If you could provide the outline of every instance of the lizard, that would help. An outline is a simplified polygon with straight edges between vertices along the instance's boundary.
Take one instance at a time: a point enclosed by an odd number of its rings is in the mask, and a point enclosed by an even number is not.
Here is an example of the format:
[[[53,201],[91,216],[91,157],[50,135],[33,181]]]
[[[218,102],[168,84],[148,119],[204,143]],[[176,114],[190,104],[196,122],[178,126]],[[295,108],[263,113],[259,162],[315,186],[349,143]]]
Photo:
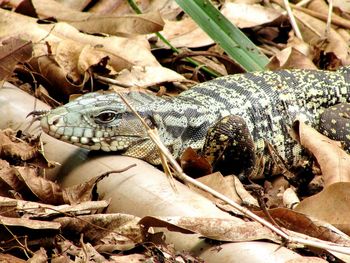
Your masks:
[[[226,161],[232,166],[235,173],[250,171],[254,165],[257,154],[262,154],[268,141],[276,149],[282,159],[289,165],[297,163],[304,154],[298,143],[291,136],[289,130],[294,120],[299,119],[308,123],[331,138],[345,142],[345,147],[350,148],[350,133],[346,113],[350,113],[350,107],[347,103],[350,99],[350,67],[344,67],[336,71],[310,70],[303,69],[255,72],[229,75],[198,84],[177,96],[168,98],[142,92],[132,91],[122,94],[151,127],[156,127],[161,140],[175,157],[180,157],[186,148],[190,147],[200,152],[215,168],[222,160]],[[94,92],[83,95],[75,100],[49,111],[38,113],[42,129],[53,137],[91,150],[116,151],[124,155],[139,158],[155,165],[161,164],[157,149],[139,120],[124,103],[117,93],[102,93]]]

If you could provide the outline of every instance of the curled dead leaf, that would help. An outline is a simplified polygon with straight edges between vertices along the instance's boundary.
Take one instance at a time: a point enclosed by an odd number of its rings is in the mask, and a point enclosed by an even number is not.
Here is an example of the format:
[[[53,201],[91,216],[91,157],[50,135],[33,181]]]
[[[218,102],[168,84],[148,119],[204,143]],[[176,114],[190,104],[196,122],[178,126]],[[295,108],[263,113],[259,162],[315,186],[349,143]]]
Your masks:
[[[144,225],[147,229],[150,227],[165,227],[169,230],[184,233],[196,233],[208,238],[223,241],[243,241],[263,239],[268,239],[277,242],[278,238],[273,232],[260,224],[256,222],[248,222],[238,221],[238,219],[233,217],[232,219],[215,218],[193,217],[145,217],[140,220],[140,224]]]
[[[26,185],[32,192],[36,196],[44,203],[55,204],[63,204],[64,202],[62,190],[58,184],[41,177],[37,176],[37,170],[29,167],[20,167],[17,169],[21,178]]]
[[[304,199],[295,209],[295,210],[299,212],[327,222],[331,224],[348,235],[350,235],[350,224],[349,220],[350,216],[350,205],[349,198],[350,186],[350,182],[337,182],[339,183],[334,183],[325,188],[319,193]]]
[[[12,130],[8,129],[5,130],[1,131],[0,132],[0,157],[12,157],[19,158],[24,161],[28,160],[36,156],[38,150],[37,145],[31,145],[16,137],[16,132]]]
[[[298,134],[299,139],[302,146],[309,150],[315,157],[319,165],[320,165],[325,184],[327,186],[337,182],[350,182],[350,156],[340,147],[340,143],[330,139],[327,137],[321,134],[314,129],[307,125],[302,122],[298,121],[294,123],[294,129]]]

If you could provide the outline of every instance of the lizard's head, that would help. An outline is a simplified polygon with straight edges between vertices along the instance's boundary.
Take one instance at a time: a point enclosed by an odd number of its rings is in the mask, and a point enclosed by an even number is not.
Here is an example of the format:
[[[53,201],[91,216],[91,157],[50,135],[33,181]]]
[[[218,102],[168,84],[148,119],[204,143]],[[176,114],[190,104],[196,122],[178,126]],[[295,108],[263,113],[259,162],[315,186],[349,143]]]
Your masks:
[[[105,94],[91,93],[82,96],[75,100],[65,105],[52,110],[40,116],[40,122],[43,130],[50,135],[61,140],[92,150],[114,151],[125,150],[134,145],[142,143],[149,140],[146,130],[134,113],[130,111],[126,105],[116,93]],[[129,101],[136,109],[141,116],[145,118],[146,122],[153,123],[142,108],[146,108],[144,106],[140,107],[140,103],[134,102],[139,105],[134,105],[133,101]]]

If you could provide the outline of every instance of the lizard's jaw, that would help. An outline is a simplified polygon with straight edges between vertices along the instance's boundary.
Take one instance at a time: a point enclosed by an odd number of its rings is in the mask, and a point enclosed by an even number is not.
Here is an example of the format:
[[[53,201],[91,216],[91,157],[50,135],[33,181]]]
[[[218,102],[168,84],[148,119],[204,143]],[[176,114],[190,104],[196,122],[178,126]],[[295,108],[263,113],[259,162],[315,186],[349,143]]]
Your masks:
[[[105,129],[103,130],[92,127],[85,127],[79,124],[79,122],[67,124],[64,120],[64,115],[57,115],[49,112],[40,117],[40,123],[44,132],[55,138],[90,150],[100,150],[108,152],[113,151],[122,151],[126,149],[131,145],[141,140],[145,139],[137,135],[133,136],[132,134],[124,135],[120,134],[112,129]]]

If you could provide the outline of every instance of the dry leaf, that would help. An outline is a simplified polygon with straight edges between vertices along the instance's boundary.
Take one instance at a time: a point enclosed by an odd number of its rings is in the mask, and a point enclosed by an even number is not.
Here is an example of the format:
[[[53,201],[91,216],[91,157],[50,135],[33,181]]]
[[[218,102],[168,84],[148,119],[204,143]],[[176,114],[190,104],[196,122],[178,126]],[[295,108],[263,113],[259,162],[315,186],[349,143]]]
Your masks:
[[[82,31],[90,33],[104,33],[112,35],[123,34],[146,34],[162,30],[164,23],[158,11],[156,12],[138,15],[132,14],[124,16],[103,15],[94,13],[76,11],[54,0],[31,0],[37,13],[42,18],[53,17],[59,21],[63,21],[72,25]],[[10,3],[14,4],[19,1],[13,0]]]
[[[13,210],[20,214],[22,218],[40,219],[48,218],[59,215],[68,213],[72,215],[78,215],[85,214],[98,211],[109,206],[109,202],[104,200],[98,201],[93,201],[83,202],[79,204],[75,205],[68,205],[66,204],[57,206],[36,202],[27,201],[23,200],[19,200],[0,196],[0,207],[8,208],[13,206]]]
[[[283,69],[317,69],[317,68],[311,59],[310,59],[296,49],[292,47],[288,47],[277,53],[276,54],[270,61],[268,65],[268,68],[272,70]]]
[[[1,225],[4,225],[10,227],[22,227],[31,229],[36,230],[59,230],[61,226],[59,223],[55,222],[50,222],[37,220],[18,218],[11,218],[5,217],[0,215],[0,219]]]
[[[349,200],[350,184],[349,182],[341,182],[332,184],[325,188],[319,193],[310,197],[304,199],[295,209],[297,211],[304,214],[327,222],[338,228],[340,230],[349,235],[350,235],[350,224],[349,220],[350,216],[350,204]]]
[[[212,172],[212,168],[208,161],[202,156],[198,155],[195,150],[189,147],[189,148],[185,149],[180,158],[180,163],[182,168],[186,174],[194,178],[205,175],[209,174]]]
[[[41,56],[35,58],[30,61],[31,68],[36,72],[36,77],[52,92],[59,95],[63,95],[68,96],[71,94],[78,93],[81,91],[83,83],[78,83],[77,85],[71,82],[67,77],[66,73],[57,63],[52,57],[45,56]]]
[[[130,263],[143,262],[147,262],[147,257],[145,255],[141,254],[132,254],[130,255],[125,255],[115,256],[111,256],[111,259],[114,260],[119,263]]]
[[[7,161],[0,159],[0,190],[1,196],[11,197],[10,190],[14,190],[18,192],[23,188],[23,182],[21,182],[18,178],[17,174],[17,170],[8,163]]]
[[[250,240],[267,239],[277,241],[278,238],[267,228],[256,222],[237,222],[234,218],[230,219],[216,218],[190,217],[148,217],[141,218],[140,223],[148,229],[150,227],[165,227],[170,230],[185,233],[188,231],[199,234],[205,237],[216,240],[225,241],[230,241],[234,242],[239,241],[246,241]]]
[[[55,61],[60,67],[60,71],[63,71],[65,76],[73,83],[77,84],[81,83],[82,78],[81,73],[78,68],[78,62],[81,51],[83,49],[83,45],[74,41],[66,39],[56,43],[54,43],[52,47]]]
[[[24,161],[28,160],[36,156],[37,154],[37,149],[38,151],[37,145],[30,145],[22,140],[16,137],[16,133],[9,129],[8,129],[1,131],[0,129],[0,156],[2,157],[13,158],[19,158]]]
[[[271,8],[264,7],[260,5],[245,4],[241,3],[237,3],[225,2],[221,10],[222,14],[232,22],[236,26],[239,28],[248,28],[269,23],[273,21],[282,16],[281,12]]]
[[[179,21],[173,21],[165,20],[164,30],[160,32],[174,47],[179,47],[196,48],[211,45],[215,42],[191,19],[189,18],[185,18]],[[157,47],[169,48],[164,42],[159,39],[156,44]]]
[[[0,253],[0,262],[9,263],[24,263],[28,261],[24,260],[23,260],[10,254],[2,253]]]
[[[73,27],[65,23],[57,23],[53,25],[41,25],[37,24],[35,19],[33,19],[1,9],[0,10],[0,37],[10,35],[16,35],[25,40],[31,40],[36,43],[44,40],[48,42],[50,46],[65,39],[77,42],[83,45],[88,44],[101,51],[105,52],[105,55],[109,57],[112,67],[117,71],[123,68],[129,68],[133,65],[146,66],[160,66],[160,65],[150,51],[150,47],[148,42],[144,36],[137,36],[130,38],[114,37],[116,36],[106,37],[95,36],[81,33]],[[35,45],[35,51],[34,56],[36,57],[48,54],[46,45],[41,44],[39,45]]]
[[[90,33],[104,33],[112,35],[127,36],[134,34],[147,34],[160,31],[163,29],[164,23],[161,16],[160,16],[159,12],[150,13],[135,15],[128,15],[120,17],[112,16],[108,16],[89,14],[89,17],[76,18],[72,19],[61,19],[64,21],[72,25],[78,29],[85,32]],[[86,13],[80,13],[83,14],[88,14]]]
[[[333,227],[325,223],[318,222],[317,220],[315,221],[309,218],[297,207],[298,212],[285,208],[277,208],[268,210],[269,215],[274,219],[277,224],[281,227],[319,239],[328,241],[348,246],[350,245],[350,238],[342,233],[335,231]],[[253,212],[264,219],[269,220],[269,219],[265,213],[261,211]],[[319,210],[323,210],[324,207],[320,208],[319,206]]]
[[[295,9],[293,12],[295,16],[299,21],[299,25],[301,30],[303,34],[304,41],[308,43],[319,44],[322,49],[326,53],[333,53],[342,61],[342,65],[346,65],[350,63],[350,60],[348,52],[348,45],[340,35],[331,27],[329,34],[325,40],[326,23],[302,12]]]
[[[215,172],[215,173],[204,176],[196,179],[198,181],[208,186],[222,194],[223,194],[237,203],[241,205],[242,201],[235,188],[233,184],[228,184],[223,175],[219,172]],[[218,203],[222,203],[222,201],[220,201],[209,193],[206,192],[195,187],[190,185],[190,188],[206,197],[207,198],[215,203],[220,202]]]
[[[301,145],[307,149],[314,155],[317,160],[318,164],[320,165],[325,184],[326,187],[334,183],[339,182],[350,182],[350,157],[345,151],[341,149],[339,142],[332,140],[316,131],[316,130],[307,125],[302,122],[297,121],[294,125],[295,130],[297,130]]]
[[[333,0],[333,3],[334,7],[338,7],[340,9],[344,12],[350,13],[350,3],[349,1],[339,0]]]
[[[82,237],[81,239],[81,244],[82,248],[83,249],[79,250],[79,254],[75,255],[77,256],[77,259],[81,259],[83,263],[84,262],[106,262],[107,260],[107,259],[97,252],[93,246],[89,243],[84,243]]]
[[[117,78],[117,80],[130,86],[146,87],[154,85],[165,82],[182,81],[187,81],[184,77],[177,73],[169,69],[163,67],[157,66],[154,67],[150,66],[143,67],[139,66],[133,66],[130,71],[126,69],[120,72]]]
[[[22,179],[26,185],[32,192],[35,195],[39,198],[42,202],[52,204],[63,204],[64,202],[62,190],[58,184],[38,176],[37,175],[37,170],[29,167],[19,167],[17,169]]]
[[[27,262],[30,263],[44,263],[48,262],[48,258],[45,250],[42,246],[38,251],[35,252],[33,256],[30,259],[29,258]]]
[[[4,39],[0,45],[0,80],[5,80],[11,76],[16,65],[18,62],[24,63],[32,57],[32,51],[33,47],[31,42],[16,38],[12,38]]]
[[[83,233],[85,238],[87,238],[93,242],[97,242],[103,238],[107,236],[112,232],[119,235],[118,237],[121,242],[129,242],[131,239],[134,243],[141,242],[143,239],[142,230],[139,224],[139,218],[133,215],[121,214],[104,214],[90,215],[73,217],[66,217],[56,218],[53,222],[59,222],[62,227],[62,231],[79,236]]]

